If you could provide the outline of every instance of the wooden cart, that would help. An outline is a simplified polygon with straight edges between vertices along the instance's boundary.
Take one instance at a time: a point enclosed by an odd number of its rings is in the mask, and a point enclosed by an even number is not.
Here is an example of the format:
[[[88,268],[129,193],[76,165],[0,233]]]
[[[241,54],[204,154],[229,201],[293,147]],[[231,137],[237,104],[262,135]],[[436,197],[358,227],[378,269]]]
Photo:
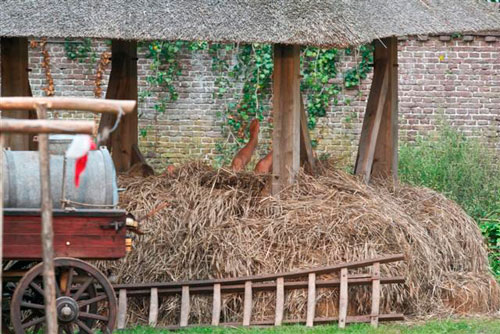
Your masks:
[[[127,249],[126,240],[127,223],[134,222],[123,210],[115,209],[117,202],[116,176],[111,158],[105,149],[93,154],[105,160],[95,160],[94,172],[88,170],[88,180],[93,179],[94,183],[82,181],[84,185],[77,191],[69,186],[74,177],[67,169],[65,158],[49,157],[47,133],[94,133],[94,122],[46,121],[46,109],[81,110],[116,114],[117,121],[113,129],[102,129],[108,135],[117,126],[122,115],[134,111],[136,102],[71,98],[0,98],[0,110],[27,110],[36,109],[40,120],[35,121],[3,120],[0,126],[0,133],[37,133],[41,136],[39,161],[34,154],[21,152],[4,153],[0,146],[0,157],[8,157],[0,181],[1,190],[0,208],[5,206],[0,217],[0,224],[3,228],[0,258],[2,253],[2,333],[13,331],[18,334],[54,331],[57,320],[59,333],[111,333],[115,327],[117,306],[114,290],[106,276],[85,260],[112,260],[124,257]],[[56,166],[60,169],[55,174],[49,171]],[[87,171],[91,163],[91,153],[89,153]],[[34,175],[40,175],[39,180],[33,179]],[[84,190],[93,189],[89,194]]]
[[[94,266],[83,260],[111,260],[126,256],[126,212],[122,210],[98,210],[90,209],[62,210],[54,210],[54,236],[57,312],[60,333],[72,333],[76,331],[90,333],[102,330],[112,332],[115,326],[117,305],[115,294],[112,286],[105,275]],[[43,328],[45,321],[42,272],[43,268],[41,242],[40,238],[41,220],[40,211],[36,209],[4,209],[4,268],[3,287],[5,302],[10,303],[10,314],[5,314],[5,319],[10,317],[11,328],[18,334],[25,333],[36,333]]]

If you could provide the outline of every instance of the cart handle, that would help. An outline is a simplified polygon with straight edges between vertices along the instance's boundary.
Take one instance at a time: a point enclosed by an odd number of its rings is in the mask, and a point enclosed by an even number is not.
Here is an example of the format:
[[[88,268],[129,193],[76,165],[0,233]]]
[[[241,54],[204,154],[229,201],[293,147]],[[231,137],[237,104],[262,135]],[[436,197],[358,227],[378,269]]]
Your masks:
[[[122,112],[126,114],[134,111],[137,104],[135,100],[118,100],[100,99],[84,98],[62,97],[2,97],[0,100],[0,110],[31,110],[36,109],[37,105],[45,105],[47,109],[76,110],[88,111],[98,113],[113,113],[118,114]]]
[[[92,135],[96,127],[94,121],[82,121],[60,120],[28,120],[6,119],[2,119],[0,122],[0,133],[33,133],[37,134],[44,133],[54,133],[65,134],[69,133],[71,134],[75,133]]]

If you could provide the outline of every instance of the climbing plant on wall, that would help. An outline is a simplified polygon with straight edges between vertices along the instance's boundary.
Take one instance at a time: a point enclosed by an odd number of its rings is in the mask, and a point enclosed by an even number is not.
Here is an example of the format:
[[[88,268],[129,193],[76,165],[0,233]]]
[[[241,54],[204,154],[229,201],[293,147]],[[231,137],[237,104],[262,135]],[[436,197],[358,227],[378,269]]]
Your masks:
[[[273,64],[273,47],[268,44],[248,44],[244,45],[178,41],[173,42],[161,41],[152,41],[141,45],[146,55],[151,61],[151,74],[146,77],[149,88],[141,93],[140,99],[155,96],[154,108],[157,114],[165,112],[168,103],[175,102],[178,98],[177,88],[179,76],[183,73],[177,57],[182,50],[193,52],[206,51],[212,59],[212,70],[216,75],[213,99],[222,99],[226,102],[224,111],[218,115],[222,120],[223,133],[230,139],[217,145],[218,151],[229,150],[231,154],[248,139],[247,123],[254,118],[264,121],[267,116],[272,124],[270,111]],[[373,59],[373,49],[369,44],[355,49],[340,50],[336,49],[324,49],[313,47],[304,47],[301,52],[301,62],[302,74],[301,89],[306,99],[305,104],[308,116],[308,125],[311,130],[316,127],[319,118],[323,117],[338,104],[338,96],[344,88],[349,89],[356,89],[370,72]],[[356,65],[343,72],[340,80],[338,66],[339,56],[343,52],[348,55],[354,55],[357,60]],[[146,135],[145,129],[141,134]]]

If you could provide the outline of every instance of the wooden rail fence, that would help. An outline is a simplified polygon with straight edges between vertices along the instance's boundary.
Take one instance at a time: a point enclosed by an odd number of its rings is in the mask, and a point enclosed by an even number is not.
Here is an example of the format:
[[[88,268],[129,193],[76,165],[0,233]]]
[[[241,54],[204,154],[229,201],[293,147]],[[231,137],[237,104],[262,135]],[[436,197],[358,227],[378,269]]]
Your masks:
[[[142,284],[119,284],[114,286],[119,298],[117,328],[122,329],[126,328],[127,305],[127,297],[150,297],[149,326],[156,327],[158,320],[159,296],[181,294],[180,320],[178,325],[167,326],[166,329],[176,329],[189,326],[190,295],[201,294],[213,294],[212,320],[210,324],[196,324],[192,326],[210,325],[215,326],[278,326],[284,324],[305,323],[309,328],[315,324],[326,323],[337,321],[340,328],[344,328],[347,323],[368,322],[376,328],[379,321],[404,320],[404,314],[380,314],[380,289],[382,284],[393,284],[406,282],[403,276],[391,277],[381,277],[379,265],[404,260],[402,253],[373,259],[346,263],[323,267],[270,275],[252,276],[237,278]],[[370,315],[347,316],[349,286],[372,285],[372,303]],[[285,290],[307,289],[308,293],[306,319],[284,320]],[[276,297],[275,317],[271,320],[252,321],[252,299],[254,291],[275,291]],[[320,288],[339,288],[339,317],[316,317],[316,291]],[[223,293],[244,293],[243,312],[243,319],[242,323],[226,322],[220,322]],[[349,275],[349,269],[356,269],[371,266],[370,274],[357,274]],[[331,273],[339,273],[339,279],[317,280],[317,276]],[[307,276],[307,280],[284,281],[288,279],[299,279]]]

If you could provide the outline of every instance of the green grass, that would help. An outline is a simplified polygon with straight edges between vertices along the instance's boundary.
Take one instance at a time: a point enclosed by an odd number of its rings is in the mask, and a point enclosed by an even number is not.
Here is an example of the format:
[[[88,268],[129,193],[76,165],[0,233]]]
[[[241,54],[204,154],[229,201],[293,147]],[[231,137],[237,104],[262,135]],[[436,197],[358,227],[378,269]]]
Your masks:
[[[184,330],[175,331],[175,333],[182,334],[206,334],[210,333],[217,334],[289,334],[360,334],[500,334],[500,319],[481,320],[461,320],[457,321],[449,320],[431,321],[424,324],[411,325],[407,324],[394,324],[382,325],[375,329],[366,324],[358,324],[348,325],[346,329],[342,330],[338,329],[336,325],[322,326],[318,326],[311,328],[307,328],[303,326],[290,326],[263,328],[201,328],[192,328]],[[167,333],[170,331],[145,327],[138,327],[138,328],[121,332],[124,334],[146,334]]]
[[[414,185],[428,187],[444,194],[451,199],[456,201],[479,225],[488,244],[492,270],[500,279],[500,158],[497,153],[478,139],[468,138],[458,131],[443,123],[438,131],[426,137],[420,137],[413,143],[402,143],[399,150],[399,174],[401,181]]]

